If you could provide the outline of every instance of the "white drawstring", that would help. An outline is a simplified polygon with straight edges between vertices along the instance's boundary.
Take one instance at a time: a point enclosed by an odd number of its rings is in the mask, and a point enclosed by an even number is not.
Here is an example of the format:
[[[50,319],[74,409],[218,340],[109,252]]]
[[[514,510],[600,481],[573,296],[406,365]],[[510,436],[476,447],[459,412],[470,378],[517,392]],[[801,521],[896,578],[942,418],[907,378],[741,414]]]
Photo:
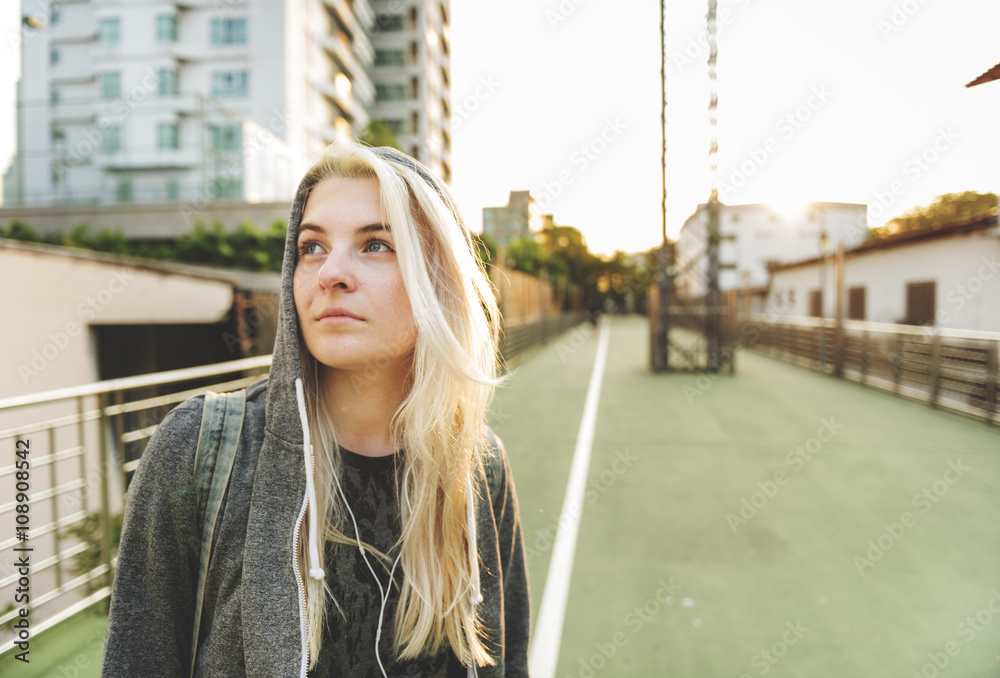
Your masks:
[[[308,545],[310,562],[309,575],[316,580],[322,580],[324,576],[324,571],[319,565],[317,530],[318,511],[314,481],[314,465],[313,450],[310,437],[310,432],[306,410],[303,386],[301,378],[297,378],[295,383],[298,406],[303,432],[303,441],[305,460],[307,493],[309,516],[309,536]]]
[[[324,571],[319,565],[317,530],[317,515],[314,474],[314,461],[303,386],[301,378],[297,378],[295,384],[299,413],[302,425],[306,474],[307,496],[309,511],[309,536],[308,545],[310,561],[309,575],[315,579],[320,580],[324,578]],[[478,553],[473,488],[470,474],[467,478],[467,527],[469,543],[469,559],[472,581],[470,600],[474,607],[483,601],[478,563]],[[381,633],[381,620],[388,597],[388,590],[383,590],[380,582],[367,560],[353,513],[350,509],[339,483],[339,478],[335,477],[338,487],[351,516],[362,557],[372,573],[380,589],[382,600],[378,631],[376,635],[376,656],[384,676],[385,672],[378,654],[378,644]],[[468,668],[468,674],[470,678],[477,675],[476,665],[474,659]],[[392,576],[399,561],[398,556],[390,572],[389,589],[392,584]]]
[[[482,602],[483,598],[480,589],[480,579],[478,563],[477,537],[476,533],[473,489],[470,474],[467,478],[467,524],[468,538],[470,543],[469,552],[470,566],[472,578],[472,593],[470,597],[471,601],[474,606]]]

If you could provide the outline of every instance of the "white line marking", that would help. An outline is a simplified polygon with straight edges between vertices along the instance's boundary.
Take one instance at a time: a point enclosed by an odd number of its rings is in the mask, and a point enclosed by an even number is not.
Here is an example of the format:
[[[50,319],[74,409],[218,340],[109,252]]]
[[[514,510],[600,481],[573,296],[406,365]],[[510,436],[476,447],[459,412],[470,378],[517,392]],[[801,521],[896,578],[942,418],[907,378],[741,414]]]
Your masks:
[[[558,527],[529,658],[529,671],[533,678],[554,678],[556,671],[580,519],[584,503],[584,491],[587,478],[607,351],[610,322],[605,319],[601,324],[598,349],[588,390]]]

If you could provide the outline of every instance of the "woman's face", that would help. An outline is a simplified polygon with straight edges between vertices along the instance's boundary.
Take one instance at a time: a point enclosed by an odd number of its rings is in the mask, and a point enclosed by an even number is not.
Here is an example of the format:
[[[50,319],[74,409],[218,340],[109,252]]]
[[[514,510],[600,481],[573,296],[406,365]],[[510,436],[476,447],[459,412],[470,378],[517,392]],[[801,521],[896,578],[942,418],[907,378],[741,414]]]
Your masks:
[[[327,367],[348,370],[377,370],[380,374],[403,366],[415,345],[415,324],[396,255],[393,235],[380,214],[378,185],[374,180],[330,178],[316,184],[307,199],[297,240],[297,262],[294,274],[294,297],[299,323],[306,346],[314,358]]]

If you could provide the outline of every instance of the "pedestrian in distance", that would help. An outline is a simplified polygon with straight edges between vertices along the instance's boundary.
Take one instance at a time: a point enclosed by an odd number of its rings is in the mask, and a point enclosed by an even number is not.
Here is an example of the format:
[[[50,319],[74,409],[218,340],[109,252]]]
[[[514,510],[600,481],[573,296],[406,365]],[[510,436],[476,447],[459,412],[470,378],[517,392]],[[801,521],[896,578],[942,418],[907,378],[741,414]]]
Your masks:
[[[283,677],[528,676],[529,590],[515,486],[502,442],[485,424],[487,409],[502,379],[498,358],[499,312],[473,240],[446,186],[417,161],[393,149],[339,143],[329,146],[301,181],[291,209],[283,267],[277,334],[269,377],[248,387],[231,473],[212,530],[203,527],[206,513],[198,499],[197,452],[212,419],[208,396],[193,397],[170,412],[150,439],[129,488],[111,602],[102,676]]]

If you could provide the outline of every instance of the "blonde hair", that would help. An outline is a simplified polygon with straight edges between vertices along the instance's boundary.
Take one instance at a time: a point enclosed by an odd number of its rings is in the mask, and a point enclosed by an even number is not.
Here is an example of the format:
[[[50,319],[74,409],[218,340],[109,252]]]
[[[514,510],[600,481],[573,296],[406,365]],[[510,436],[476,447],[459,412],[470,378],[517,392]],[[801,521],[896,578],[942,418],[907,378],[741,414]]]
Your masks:
[[[326,178],[368,178],[378,183],[382,215],[392,230],[399,266],[414,318],[416,337],[406,396],[391,421],[390,436],[395,449],[403,449],[400,500],[402,586],[394,623],[393,646],[401,660],[438,652],[446,642],[463,664],[494,664],[482,642],[475,607],[470,598],[475,579],[470,567],[466,479],[480,477],[486,441],[483,424],[496,387],[500,384],[498,347],[500,318],[492,288],[466,228],[447,189],[417,162],[399,152],[340,143],[329,146],[302,181],[306,191]],[[343,461],[333,424],[321,399],[318,375],[320,366],[304,347],[300,351],[310,427],[317,435],[316,487],[320,535],[336,543],[355,544],[344,532],[346,511],[336,489],[334,473],[339,477]],[[340,608],[325,581],[307,578],[306,589],[311,669],[319,656],[328,601]],[[301,572],[308,571],[305,538],[298,555]],[[385,565],[385,555],[366,545]],[[376,362],[365,371],[384,368]],[[320,548],[320,568],[325,557]]]

